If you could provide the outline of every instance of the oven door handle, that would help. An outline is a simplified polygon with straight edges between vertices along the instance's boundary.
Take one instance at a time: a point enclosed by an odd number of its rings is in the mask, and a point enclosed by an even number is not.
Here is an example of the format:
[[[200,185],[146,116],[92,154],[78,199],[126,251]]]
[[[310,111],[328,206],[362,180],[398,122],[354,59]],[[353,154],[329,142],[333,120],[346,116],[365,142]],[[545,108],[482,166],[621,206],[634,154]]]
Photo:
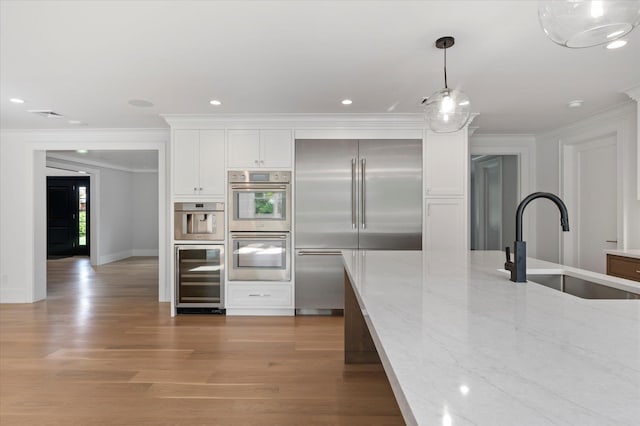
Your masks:
[[[289,236],[281,235],[274,235],[254,234],[231,234],[231,239],[242,239],[265,240],[276,240],[287,239],[288,237]]]
[[[283,185],[233,185],[232,184],[231,189],[240,190],[245,190],[249,191],[254,190],[264,190],[283,189],[287,189],[287,186]]]

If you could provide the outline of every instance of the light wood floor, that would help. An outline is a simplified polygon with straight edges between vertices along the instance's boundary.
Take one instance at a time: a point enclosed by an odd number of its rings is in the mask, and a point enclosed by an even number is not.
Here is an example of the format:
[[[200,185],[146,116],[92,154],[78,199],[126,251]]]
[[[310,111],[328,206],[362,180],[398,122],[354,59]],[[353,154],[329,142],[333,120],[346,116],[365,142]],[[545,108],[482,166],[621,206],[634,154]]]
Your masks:
[[[46,301],[22,305],[0,305],[0,425],[298,425],[402,425],[403,421],[382,367],[378,365],[343,365],[343,319],[339,317],[230,317],[211,315],[184,315],[171,319],[168,304],[157,302],[157,262],[155,258],[133,258],[98,267],[90,267],[87,257],[48,261],[48,297]]]

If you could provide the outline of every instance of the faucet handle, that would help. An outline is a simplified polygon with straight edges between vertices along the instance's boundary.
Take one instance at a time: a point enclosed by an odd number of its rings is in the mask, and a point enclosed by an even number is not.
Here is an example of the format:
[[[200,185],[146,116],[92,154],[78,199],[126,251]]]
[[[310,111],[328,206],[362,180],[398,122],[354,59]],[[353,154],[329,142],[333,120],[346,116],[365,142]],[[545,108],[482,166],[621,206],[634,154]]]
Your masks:
[[[513,262],[511,260],[511,254],[510,247],[508,246],[506,247],[505,248],[505,252],[506,260],[504,266],[505,269],[509,271],[513,271],[515,267]]]

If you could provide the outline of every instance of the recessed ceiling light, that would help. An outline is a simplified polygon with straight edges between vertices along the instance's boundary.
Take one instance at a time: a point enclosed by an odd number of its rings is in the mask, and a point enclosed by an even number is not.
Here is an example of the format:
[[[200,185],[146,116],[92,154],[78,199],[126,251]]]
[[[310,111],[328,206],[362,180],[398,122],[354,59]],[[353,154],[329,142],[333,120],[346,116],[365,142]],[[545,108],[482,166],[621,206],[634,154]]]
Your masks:
[[[215,99],[210,101],[210,104],[215,106],[219,106],[223,103],[221,101],[217,100],[216,101]]]
[[[87,172],[82,170],[78,170],[78,173],[83,174],[87,174]]]
[[[12,98],[11,97],[10,102],[18,104],[22,104],[26,102],[22,99],[18,98]]]
[[[69,125],[70,124],[77,125],[83,124],[83,122],[79,120],[68,120]]]
[[[79,149],[75,151],[78,153],[83,154],[89,153],[88,152],[88,150],[84,149]]]
[[[350,99],[344,99],[340,102],[344,105],[350,105],[354,102]]]
[[[610,42],[606,46],[606,48],[609,49],[615,49],[620,48],[626,45],[628,41],[621,39]]]
[[[573,100],[569,102],[568,102],[567,106],[570,108],[577,108],[581,107],[584,101],[582,100]]]
[[[139,99],[131,99],[133,100],[129,100],[128,103],[133,106],[140,107],[152,107],[153,105],[154,104],[150,102],[145,100]]]

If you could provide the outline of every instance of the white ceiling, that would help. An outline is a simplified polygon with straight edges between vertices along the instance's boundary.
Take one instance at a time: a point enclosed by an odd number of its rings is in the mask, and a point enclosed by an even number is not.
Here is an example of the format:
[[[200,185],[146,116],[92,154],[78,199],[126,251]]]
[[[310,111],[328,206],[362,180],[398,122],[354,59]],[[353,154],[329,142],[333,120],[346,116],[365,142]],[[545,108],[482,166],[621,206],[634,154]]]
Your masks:
[[[434,40],[443,35],[455,35],[457,44],[448,51],[448,75],[450,86],[460,86],[470,97],[479,133],[539,133],[578,120],[631,100],[620,91],[640,84],[640,29],[630,33],[628,46],[614,51],[600,47],[573,50],[561,47],[547,39],[537,21],[537,1],[103,1],[4,1],[0,2],[0,125],[4,128],[72,128],[67,119],[81,120],[93,128],[156,128],[168,126],[158,114],[267,113],[418,113],[421,98],[443,87],[442,52],[434,47]],[[62,119],[42,118],[24,110],[49,108],[66,116]],[[153,102],[153,107],[141,108],[127,104],[132,98]],[[582,109],[568,109],[565,103],[576,98],[585,100]],[[7,102],[11,96],[27,100],[22,106]],[[354,101],[348,108],[339,103],[346,96]],[[208,101],[215,98],[224,104],[213,108]]]

